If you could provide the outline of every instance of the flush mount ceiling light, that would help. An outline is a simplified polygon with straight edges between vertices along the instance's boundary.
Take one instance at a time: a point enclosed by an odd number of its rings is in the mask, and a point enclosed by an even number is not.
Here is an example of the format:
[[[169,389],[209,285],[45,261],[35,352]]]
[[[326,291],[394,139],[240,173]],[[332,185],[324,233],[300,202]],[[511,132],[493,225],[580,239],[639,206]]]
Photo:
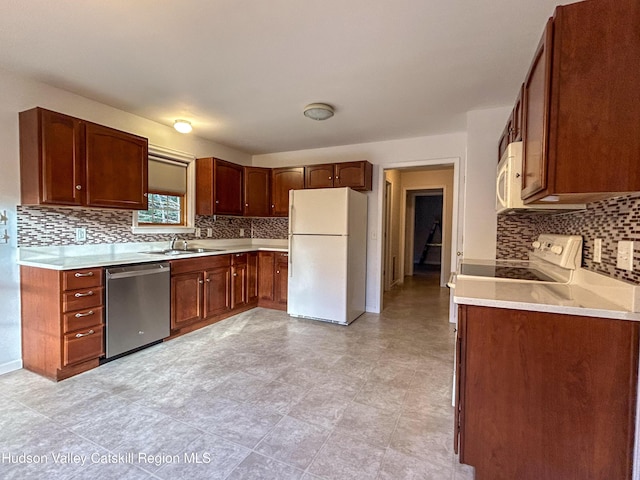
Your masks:
[[[334,115],[334,111],[333,107],[327,104],[321,103],[313,103],[306,106],[303,112],[305,116],[314,120],[326,120]]]
[[[180,119],[174,121],[174,127],[178,132],[183,133],[188,133],[192,131],[192,126],[190,122],[186,120]]]

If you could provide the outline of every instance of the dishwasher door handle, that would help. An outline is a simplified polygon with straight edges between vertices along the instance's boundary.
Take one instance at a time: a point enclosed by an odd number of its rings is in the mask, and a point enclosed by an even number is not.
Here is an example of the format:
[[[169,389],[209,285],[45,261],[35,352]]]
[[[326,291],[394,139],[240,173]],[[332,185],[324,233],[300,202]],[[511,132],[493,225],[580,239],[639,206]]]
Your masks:
[[[157,267],[152,269],[136,270],[126,270],[113,273],[108,270],[106,274],[108,279],[117,279],[134,277],[150,275],[165,273],[168,271],[167,267]]]

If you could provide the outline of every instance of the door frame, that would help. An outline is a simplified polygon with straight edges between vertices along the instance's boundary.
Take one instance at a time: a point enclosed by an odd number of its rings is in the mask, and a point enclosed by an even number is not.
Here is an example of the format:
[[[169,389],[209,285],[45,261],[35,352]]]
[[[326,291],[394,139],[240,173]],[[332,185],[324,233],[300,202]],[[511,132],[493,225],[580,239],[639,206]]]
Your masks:
[[[450,263],[452,272],[457,269],[457,258],[461,257],[463,244],[462,237],[462,227],[460,223],[463,217],[464,199],[464,191],[462,187],[464,182],[463,162],[460,157],[448,157],[444,158],[429,159],[406,162],[386,163],[381,166],[377,181],[377,191],[385,192],[385,178],[384,171],[389,170],[413,167],[453,166],[454,171],[453,178],[453,190],[451,254]],[[379,289],[378,301],[373,313],[379,313],[383,310],[384,281],[382,273],[383,263],[385,259],[384,242],[377,242],[377,250],[376,255],[379,267],[378,272],[372,272],[376,275],[375,281]],[[384,193],[380,193],[377,197],[377,227],[374,233],[374,238],[383,238],[384,230]]]

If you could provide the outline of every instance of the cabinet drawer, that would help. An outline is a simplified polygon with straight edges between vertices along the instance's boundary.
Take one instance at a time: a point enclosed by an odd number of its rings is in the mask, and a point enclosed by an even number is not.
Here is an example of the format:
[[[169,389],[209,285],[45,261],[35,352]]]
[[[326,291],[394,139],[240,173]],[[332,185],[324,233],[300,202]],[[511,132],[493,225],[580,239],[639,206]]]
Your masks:
[[[84,310],[103,305],[103,287],[99,287],[95,288],[90,288],[62,293],[62,302],[63,312],[69,312],[77,310]]]
[[[99,357],[104,355],[104,348],[103,325],[97,325],[78,332],[65,335],[63,342],[63,366],[66,366]]]
[[[236,254],[232,254],[231,257],[231,265],[247,264],[248,253],[238,253]]]
[[[63,314],[63,332],[68,333],[76,330],[87,329],[93,326],[104,324],[104,310],[102,306],[98,306],[85,310]]]
[[[225,254],[223,255],[216,255],[171,261],[171,274],[172,276],[183,273],[201,271],[213,268],[228,266],[230,265],[230,255]]]
[[[91,269],[86,269],[70,271],[66,271],[62,273],[63,280],[62,284],[63,290],[67,291],[101,286],[103,285],[102,274],[102,268],[93,268]]]

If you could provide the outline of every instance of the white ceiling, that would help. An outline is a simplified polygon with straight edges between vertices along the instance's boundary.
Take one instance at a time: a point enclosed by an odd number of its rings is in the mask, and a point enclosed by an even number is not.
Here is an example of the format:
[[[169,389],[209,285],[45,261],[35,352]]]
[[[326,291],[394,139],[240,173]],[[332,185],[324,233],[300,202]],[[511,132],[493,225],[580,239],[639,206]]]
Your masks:
[[[171,126],[177,117],[192,120],[195,135],[255,154],[431,135],[464,130],[466,111],[513,104],[547,19],[552,13],[557,0],[93,0],[0,0],[0,68],[25,74],[44,82]],[[321,101],[334,105],[336,116],[320,123],[302,116],[304,105]]]

